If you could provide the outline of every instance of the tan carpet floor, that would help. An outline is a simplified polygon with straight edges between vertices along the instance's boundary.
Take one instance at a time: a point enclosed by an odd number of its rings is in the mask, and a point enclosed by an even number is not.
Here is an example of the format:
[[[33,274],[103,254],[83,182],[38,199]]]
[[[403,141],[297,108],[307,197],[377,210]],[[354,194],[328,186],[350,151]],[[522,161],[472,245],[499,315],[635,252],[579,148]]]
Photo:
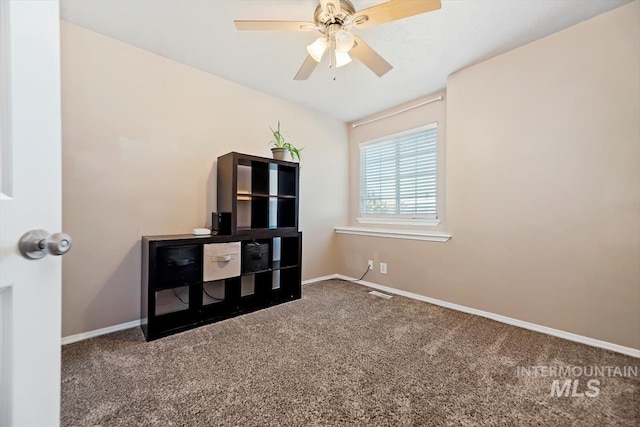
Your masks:
[[[369,288],[334,279],[304,286],[303,299],[147,343],[138,327],[64,346],[62,360],[62,426],[367,426],[512,426],[516,425],[565,426],[638,426],[640,422],[640,379],[636,376],[559,377],[519,375],[521,367],[638,367],[640,360],[398,296],[387,300],[368,294]],[[589,392],[588,379],[599,380],[597,397],[551,397],[552,381],[578,380],[577,393]]]

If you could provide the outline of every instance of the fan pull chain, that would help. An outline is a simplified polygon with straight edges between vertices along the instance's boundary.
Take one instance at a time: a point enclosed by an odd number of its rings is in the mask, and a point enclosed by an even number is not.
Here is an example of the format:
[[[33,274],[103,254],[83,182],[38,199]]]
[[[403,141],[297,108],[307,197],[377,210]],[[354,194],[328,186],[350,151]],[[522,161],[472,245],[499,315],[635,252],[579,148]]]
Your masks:
[[[333,81],[337,80],[336,79],[336,58],[335,54],[336,46],[335,38],[332,34],[330,37],[330,68],[332,69],[333,73]]]

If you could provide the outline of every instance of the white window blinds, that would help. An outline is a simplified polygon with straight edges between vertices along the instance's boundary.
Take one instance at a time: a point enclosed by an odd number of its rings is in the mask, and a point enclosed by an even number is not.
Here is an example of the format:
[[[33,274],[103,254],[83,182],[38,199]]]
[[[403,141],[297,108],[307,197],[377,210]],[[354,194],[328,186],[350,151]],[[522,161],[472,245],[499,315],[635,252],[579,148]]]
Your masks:
[[[437,145],[438,140],[437,123],[430,125],[360,146],[360,216],[401,216],[407,218],[437,218]]]

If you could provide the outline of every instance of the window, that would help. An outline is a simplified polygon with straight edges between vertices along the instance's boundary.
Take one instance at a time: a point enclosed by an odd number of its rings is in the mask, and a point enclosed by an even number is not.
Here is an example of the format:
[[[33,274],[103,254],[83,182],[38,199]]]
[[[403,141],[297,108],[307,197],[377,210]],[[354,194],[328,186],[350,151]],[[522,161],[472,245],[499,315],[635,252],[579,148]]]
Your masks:
[[[382,139],[360,145],[360,222],[377,222],[376,219],[386,223],[397,222],[417,222],[423,220],[436,220],[438,216],[437,203],[437,160],[438,142],[437,123],[428,125]]]

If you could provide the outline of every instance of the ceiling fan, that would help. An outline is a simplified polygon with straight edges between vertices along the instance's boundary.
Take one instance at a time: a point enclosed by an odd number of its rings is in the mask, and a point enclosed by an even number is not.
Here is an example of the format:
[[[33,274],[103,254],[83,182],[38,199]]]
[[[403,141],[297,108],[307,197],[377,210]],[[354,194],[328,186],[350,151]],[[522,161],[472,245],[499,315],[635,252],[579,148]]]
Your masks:
[[[381,77],[394,67],[390,64],[361,39],[352,32],[353,28],[360,29],[369,28],[374,26],[439,9],[441,5],[440,0],[390,0],[372,7],[356,12],[350,0],[320,0],[313,16],[313,22],[295,21],[235,20],[235,24],[238,30],[260,31],[317,31],[321,33],[320,37],[306,47],[309,54],[293,80],[306,80],[311,74],[323,57],[325,52],[329,49],[330,67],[334,69],[347,64],[352,60],[349,53],[353,55],[376,74]]]

